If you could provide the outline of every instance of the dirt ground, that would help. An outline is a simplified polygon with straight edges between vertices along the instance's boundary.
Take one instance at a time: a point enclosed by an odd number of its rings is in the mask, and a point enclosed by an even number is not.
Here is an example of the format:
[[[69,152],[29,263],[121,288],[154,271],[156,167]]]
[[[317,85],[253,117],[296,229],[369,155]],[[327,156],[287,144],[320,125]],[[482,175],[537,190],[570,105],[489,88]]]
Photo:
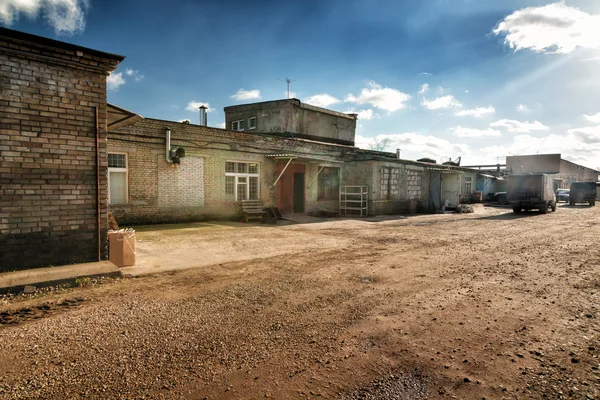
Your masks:
[[[600,214],[597,208],[561,206],[556,213],[514,215],[506,209],[478,207],[476,214],[419,216],[378,221],[342,220],[283,226],[191,225],[140,231],[140,254],[146,273],[172,262],[177,271],[142,276],[72,289],[58,293],[5,299],[0,306],[0,398],[60,399],[69,398],[277,399],[316,398],[343,399],[600,399],[599,295],[600,291]]]

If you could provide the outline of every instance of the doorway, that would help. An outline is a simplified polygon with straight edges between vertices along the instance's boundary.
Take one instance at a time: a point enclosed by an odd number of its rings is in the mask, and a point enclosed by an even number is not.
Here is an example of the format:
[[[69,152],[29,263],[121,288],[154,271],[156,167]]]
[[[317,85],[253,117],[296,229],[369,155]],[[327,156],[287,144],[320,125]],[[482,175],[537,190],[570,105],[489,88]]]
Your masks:
[[[304,201],[305,197],[304,188],[304,173],[295,172],[294,174],[293,193],[294,191],[293,198],[293,213],[304,213]]]
[[[282,214],[301,213],[305,213],[305,207],[304,203],[305,197],[305,180],[306,166],[303,164],[297,164],[291,163],[283,173],[277,186],[277,206]],[[277,172],[281,173],[286,163],[279,163]]]

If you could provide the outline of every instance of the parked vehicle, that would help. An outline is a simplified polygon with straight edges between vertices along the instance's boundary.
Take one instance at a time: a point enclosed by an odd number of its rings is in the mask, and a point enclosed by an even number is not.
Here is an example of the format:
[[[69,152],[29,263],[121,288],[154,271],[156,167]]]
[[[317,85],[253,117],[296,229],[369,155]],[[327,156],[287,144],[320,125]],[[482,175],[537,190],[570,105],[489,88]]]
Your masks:
[[[569,202],[572,206],[578,203],[589,203],[590,206],[595,206],[597,191],[595,182],[575,182],[571,184],[569,196]]]
[[[544,214],[548,212],[549,207],[552,211],[556,211],[556,199],[553,187],[553,179],[552,175],[544,174],[528,174],[526,175],[513,175],[509,176],[508,185],[508,197],[509,203],[512,207],[515,213],[519,213],[525,210],[537,209],[539,212]]]
[[[493,194],[492,199],[492,200],[497,202],[502,205],[504,205],[508,204],[508,196],[507,192],[497,192]]]
[[[558,189],[556,193],[556,202],[560,202],[563,201],[565,202],[569,202],[569,194],[570,190],[568,189]]]

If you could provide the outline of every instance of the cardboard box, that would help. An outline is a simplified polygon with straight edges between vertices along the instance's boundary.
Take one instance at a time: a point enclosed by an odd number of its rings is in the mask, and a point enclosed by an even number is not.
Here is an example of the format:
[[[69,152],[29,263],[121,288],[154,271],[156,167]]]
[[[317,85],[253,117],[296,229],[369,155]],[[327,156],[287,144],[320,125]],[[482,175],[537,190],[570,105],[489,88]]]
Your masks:
[[[122,267],[135,265],[136,245],[135,230],[119,230],[117,231],[108,231],[109,241],[109,261],[119,267]]]

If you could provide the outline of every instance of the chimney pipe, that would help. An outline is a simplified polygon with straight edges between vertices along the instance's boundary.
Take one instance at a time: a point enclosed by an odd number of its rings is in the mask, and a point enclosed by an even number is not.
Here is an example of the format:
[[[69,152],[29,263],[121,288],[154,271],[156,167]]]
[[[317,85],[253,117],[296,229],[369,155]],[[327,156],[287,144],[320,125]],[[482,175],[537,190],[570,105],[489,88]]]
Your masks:
[[[200,115],[200,121],[199,125],[202,126],[207,126],[207,107],[203,105],[199,107]]]
[[[400,159],[400,150],[398,147],[396,150],[396,158],[399,159]]]
[[[166,127],[165,129],[166,135],[166,154],[165,152],[166,160],[167,162],[171,163],[170,151],[171,149],[171,133],[170,128]]]

